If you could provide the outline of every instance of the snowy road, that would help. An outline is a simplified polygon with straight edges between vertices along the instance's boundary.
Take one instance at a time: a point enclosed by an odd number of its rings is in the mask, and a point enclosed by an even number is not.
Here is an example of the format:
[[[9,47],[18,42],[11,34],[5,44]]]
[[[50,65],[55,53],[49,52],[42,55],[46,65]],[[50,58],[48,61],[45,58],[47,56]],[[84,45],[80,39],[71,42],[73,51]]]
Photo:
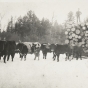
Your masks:
[[[46,60],[42,59],[42,55],[41,54],[39,62],[38,60],[36,60],[34,62],[34,55],[27,55],[27,59],[25,62],[24,60],[20,61],[19,55],[17,53],[14,59],[14,62],[11,62],[11,58],[6,64],[4,64],[2,59],[0,62],[0,88],[88,88],[88,59],[78,60],[79,61],[74,60],[70,61],[65,61],[63,57],[61,55],[60,60],[60,62],[54,61],[52,59],[52,54],[49,53]]]

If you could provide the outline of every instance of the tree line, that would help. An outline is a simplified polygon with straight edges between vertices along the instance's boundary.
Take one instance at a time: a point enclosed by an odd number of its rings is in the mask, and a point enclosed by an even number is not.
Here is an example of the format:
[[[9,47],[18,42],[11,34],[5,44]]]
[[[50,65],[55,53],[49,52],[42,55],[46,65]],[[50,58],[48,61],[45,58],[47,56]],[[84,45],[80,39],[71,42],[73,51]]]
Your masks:
[[[64,35],[65,30],[64,30],[63,26],[58,24],[56,20],[54,23],[53,23],[48,20],[49,19],[42,18],[42,20],[39,20],[39,19],[35,14],[34,12],[30,10],[31,11],[28,11],[26,15],[22,17],[21,16],[19,17],[18,18],[14,24],[14,21],[12,16],[11,19],[8,23],[8,25],[6,31],[0,32],[0,36],[1,40],[13,40],[17,42],[20,40],[20,41],[25,42],[33,42],[48,43],[64,43],[65,37],[65,33]]]

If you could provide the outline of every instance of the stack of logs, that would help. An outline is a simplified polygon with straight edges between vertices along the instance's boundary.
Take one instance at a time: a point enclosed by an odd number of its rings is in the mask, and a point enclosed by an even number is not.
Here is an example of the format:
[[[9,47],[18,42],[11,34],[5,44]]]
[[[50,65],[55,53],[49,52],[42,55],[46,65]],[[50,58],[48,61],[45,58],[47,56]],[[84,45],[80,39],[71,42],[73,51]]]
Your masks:
[[[65,42],[66,44],[70,44],[72,46],[77,46],[77,45],[88,48],[88,23],[75,24],[74,22],[68,22],[66,26],[66,31],[65,32],[66,38]]]

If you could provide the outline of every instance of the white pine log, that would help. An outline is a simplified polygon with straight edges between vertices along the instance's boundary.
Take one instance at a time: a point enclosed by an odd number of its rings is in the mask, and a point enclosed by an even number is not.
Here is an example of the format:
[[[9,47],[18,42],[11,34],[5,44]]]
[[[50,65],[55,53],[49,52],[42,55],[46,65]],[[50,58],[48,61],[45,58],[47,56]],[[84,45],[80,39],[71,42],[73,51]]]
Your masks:
[[[83,26],[82,29],[85,30],[86,30],[86,27]]]
[[[70,30],[74,32],[75,30],[75,28],[73,28]]]
[[[75,33],[74,34],[73,32],[72,37],[75,37]]]
[[[76,34],[80,34],[80,30],[77,29],[76,32]]]

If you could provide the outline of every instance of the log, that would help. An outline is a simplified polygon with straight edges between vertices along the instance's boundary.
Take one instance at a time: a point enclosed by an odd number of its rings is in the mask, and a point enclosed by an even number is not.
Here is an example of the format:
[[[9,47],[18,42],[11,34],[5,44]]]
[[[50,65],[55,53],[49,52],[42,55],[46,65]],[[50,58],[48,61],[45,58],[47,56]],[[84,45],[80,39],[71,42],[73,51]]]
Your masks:
[[[75,39],[77,38],[73,38],[73,41],[77,40]]]
[[[80,34],[80,30],[77,29],[76,32],[76,34]]]
[[[75,28],[73,28],[70,30],[74,32],[75,30]]]
[[[75,35],[76,40],[78,37],[78,35]]]
[[[65,44],[69,44],[69,40],[65,40]]]
[[[81,39],[81,36],[78,36],[78,39]]]
[[[86,47],[88,47],[88,44],[86,44]]]
[[[85,36],[88,36],[86,33]]]
[[[88,33],[88,31],[84,31],[87,33]]]
[[[86,30],[86,27],[83,26],[82,29],[85,30]]]
[[[69,36],[73,34],[73,32],[69,32]]]
[[[65,31],[65,34],[68,35],[68,31]]]
[[[72,36],[69,36],[69,39],[72,39]]]
[[[87,36],[87,34],[84,35]]]
[[[75,33],[74,34],[73,32],[72,37],[75,37]]]

